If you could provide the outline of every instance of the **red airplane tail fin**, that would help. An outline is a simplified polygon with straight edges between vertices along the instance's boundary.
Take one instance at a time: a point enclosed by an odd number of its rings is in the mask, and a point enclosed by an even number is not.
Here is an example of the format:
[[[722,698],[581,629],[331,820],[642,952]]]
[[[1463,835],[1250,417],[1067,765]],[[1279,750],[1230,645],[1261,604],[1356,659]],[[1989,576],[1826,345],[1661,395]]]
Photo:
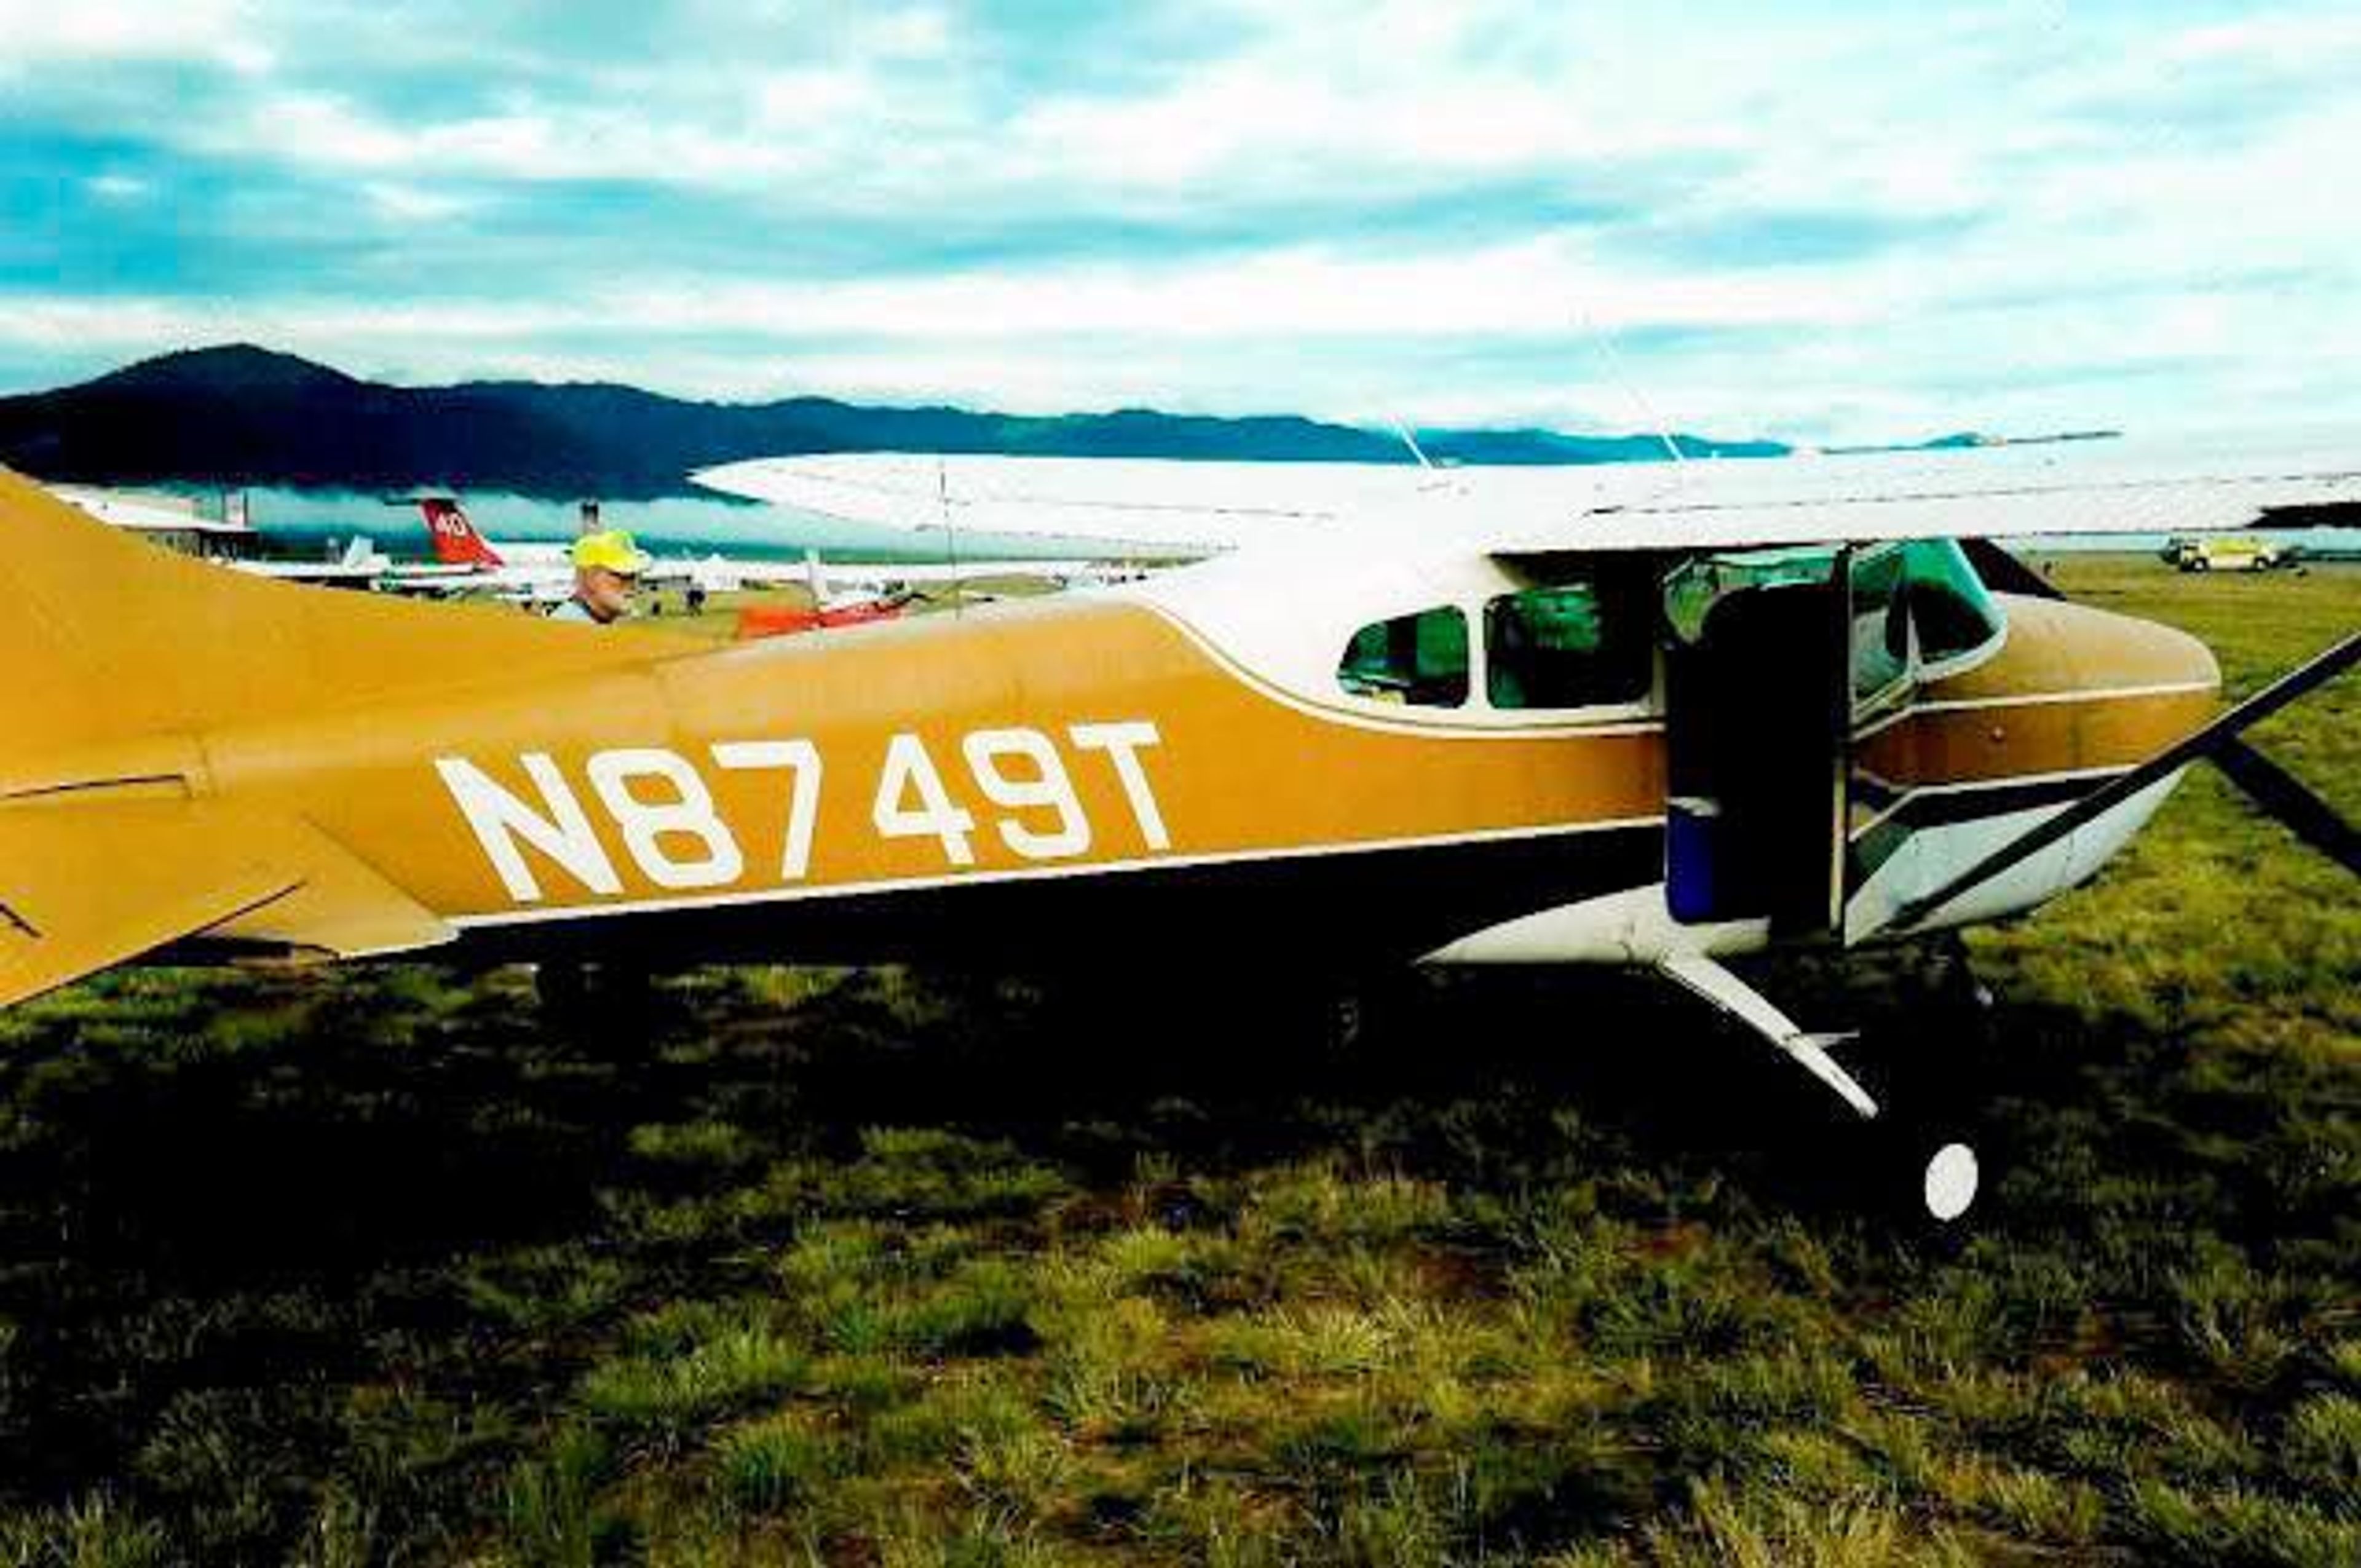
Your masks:
[[[505,565],[503,559],[477,531],[456,499],[429,496],[419,502],[438,560],[445,565],[496,568]]]

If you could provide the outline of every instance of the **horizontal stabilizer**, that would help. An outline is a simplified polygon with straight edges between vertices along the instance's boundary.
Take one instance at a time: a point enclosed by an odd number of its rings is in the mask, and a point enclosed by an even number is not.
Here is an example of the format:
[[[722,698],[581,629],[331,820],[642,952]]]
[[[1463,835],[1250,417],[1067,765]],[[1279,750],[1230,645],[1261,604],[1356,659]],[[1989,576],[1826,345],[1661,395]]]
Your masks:
[[[0,1006],[6,1006],[181,939],[236,926],[244,932],[334,950],[419,944],[448,935],[441,924],[306,824],[242,812],[207,801],[116,799],[23,803],[0,807]]]

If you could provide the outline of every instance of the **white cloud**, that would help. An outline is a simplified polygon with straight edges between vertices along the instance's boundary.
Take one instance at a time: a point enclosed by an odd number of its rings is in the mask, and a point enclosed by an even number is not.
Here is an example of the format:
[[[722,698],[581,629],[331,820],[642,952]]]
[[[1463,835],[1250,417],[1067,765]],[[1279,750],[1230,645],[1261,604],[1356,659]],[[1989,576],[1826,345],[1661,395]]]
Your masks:
[[[2303,71],[2327,73],[2361,60],[2361,17],[2342,10],[2245,16],[2233,21],[2200,26],[2167,36],[2158,52],[2165,60],[2180,61],[2230,60],[2257,60]]]
[[[1235,260],[1011,269],[872,282],[825,280],[631,290],[607,296],[612,309],[652,328],[873,334],[916,341],[1103,334],[1155,335],[1182,342],[1254,337],[1292,339],[1345,336],[1455,336],[1562,332],[1574,325],[1725,327],[1855,322],[1877,308],[1872,291],[1839,290],[1824,278],[1789,274],[1638,275],[1600,263],[1580,241],[1553,237],[1441,257],[1402,261],[1314,247],[1269,251]]]
[[[110,0],[104,4],[66,5],[49,0],[0,0],[0,38],[5,38],[5,53],[0,53],[0,77],[51,63],[70,65],[114,60],[168,60],[192,59],[210,60],[247,74],[269,68],[271,52],[252,32],[258,21],[248,0]]]
[[[95,301],[62,295],[0,317],[0,342],[83,354],[239,335],[420,375],[566,373],[733,396],[804,389],[1054,409],[1127,401],[1382,415],[1414,393],[1412,418],[1638,421],[1600,366],[1556,363],[1532,346],[1609,330],[1631,334],[1628,375],[1674,422],[1732,432],[1978,422],[2202,405],[2207,385],[2278,389],[2341,408],[2361,341],[2361,216],[2339,184],[2361,115],[2341,85],[2361,56],[2361,19],[2325,6],[2193,26],[2026,3],[1901,17],[1711,11],[1674,30],[1641,13],[1479,0],[1282,0],[1180,14],[1202,60],[1111,23],[1103,54],[1045,64],[1072,40],[1000,31],[968,8],[650,7],[648,35],[697,53],[570,39],[565,57],[501,19],[232,3],[56,8],[0,0],[10,60],[195,60],[255,78],[196,114],[175,101],[73,97],[105,73],[51,72],[40,84],[110,137],[140,134],[253,179],[331,177],[359,198],[334,217],[378,268],[368,282],[307,278],[305,302]],[[675,270],[609,245],[590,277],[551,278],[545,250],[507,251],[520,229],[546,238],[564,185],[638,181],[706,205],[708,232],[665,236]],[[116,203],[175,193],[144,165],[77,172],[92,194]],[[1784,261],[1740,243],[1818,216],[1833,237]],[[865,270],[844,256],[932,247],[996,258]],[[409,254],[421,293],[381,305],[374,292]],[[1482,220],[1422,231],[1402,216],[1457,203]],[[481,222],[454,269],[450,231]]]
[[[359,192],[376,212],[398,223],[445,224],[463,217],[477,208],[478,203],[448,191],[437,191],[398,181],[371,181],[360,185]]]
[[[1652,106],[1621,60],[1581,60],[1562,72],[1543,62],[1576,54],[1570,27],[1542,57],[1467,60],[1471,43],[1488,35],[1486,19],[1502,8],[1395,3],[1378,5],[1279,7],[1263,16],[1235,54],[1148,94],[1053,95],[1020,113],[1011,128],[1012,156],[1039,180],[1071,180],[1111,193],[1194,185],[1312,185],[1334,175],[1370,181],[1373,192],[1438,178],[1575,172],[1674,153],[1735,150],[1745,143],[1745,127],[1721,117],[1680,113],[1688,93]]]

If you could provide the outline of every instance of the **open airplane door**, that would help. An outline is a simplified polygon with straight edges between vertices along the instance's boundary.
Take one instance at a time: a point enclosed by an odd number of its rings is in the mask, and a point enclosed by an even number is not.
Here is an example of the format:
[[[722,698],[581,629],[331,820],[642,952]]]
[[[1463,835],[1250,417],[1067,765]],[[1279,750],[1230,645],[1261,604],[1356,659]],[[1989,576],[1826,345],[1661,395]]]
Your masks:
[[[1690,560],[1666,576],[1668,805],[1666,896],[1675,918],[1687,925],[1767,918],[1779,937],[1856,936],[1846,916],[1862,872],[1854,838],[1861,821],[1878,817],[1880,782],[1857,772],[1855,744],[1908,702],[1912,667],[1903,543],[1717,554]]]
[[[1894,781],[1879,776],[1872,751],[1872,736],[1891,725],[1906,722],[1919,672],[1913,655],[1911,551],[1923,547],[1892,542],[1845,552],[1847,668],[1845,752],[1846,813],[1839,858],[1839,924],[1845,945],[1858,945],[1891,928],[1894,899],[1868,886],[1879,869],[1925,848],[1912,843],[1921,828],[1902,806],[1907,795]]]
[[[1846,805],[1849,642],[1844,549],[1812,547],[1711,554],[1689,560],[1664,578],[1668,808],[1666,847],[1666,899],[1675,920],[1692,925],[1766,919],[1783,938],[1830,933],[1840,924]]]

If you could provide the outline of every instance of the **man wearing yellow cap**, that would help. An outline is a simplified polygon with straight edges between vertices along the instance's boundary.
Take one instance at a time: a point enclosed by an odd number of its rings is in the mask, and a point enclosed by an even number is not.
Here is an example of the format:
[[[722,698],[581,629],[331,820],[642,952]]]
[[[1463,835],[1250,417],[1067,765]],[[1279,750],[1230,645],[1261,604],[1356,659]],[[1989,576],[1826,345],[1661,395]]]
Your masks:
[[[619,1029],[618,1040],[631,1036],[633,1023],[642,1020],[652,992],[649,973],[628,963],[590,965],[561,959],[533,966],[535,988],[547,1021],[570,1028],[600,1025]],[[576,578],[574,595],[549,615],[554,621],[606,626],[630,614],[638,578],[651,563],[627,531],[609,530],[581,534],[568,550]]]
[[[575,542],[568,553],[577,576],[573,596],[551,614],[554,620],[601,625],[608,625],[630,613],[638,578],[649,565],[649,558],[638,549],[631,535],[624,530],[609,530],[583,535]]]

